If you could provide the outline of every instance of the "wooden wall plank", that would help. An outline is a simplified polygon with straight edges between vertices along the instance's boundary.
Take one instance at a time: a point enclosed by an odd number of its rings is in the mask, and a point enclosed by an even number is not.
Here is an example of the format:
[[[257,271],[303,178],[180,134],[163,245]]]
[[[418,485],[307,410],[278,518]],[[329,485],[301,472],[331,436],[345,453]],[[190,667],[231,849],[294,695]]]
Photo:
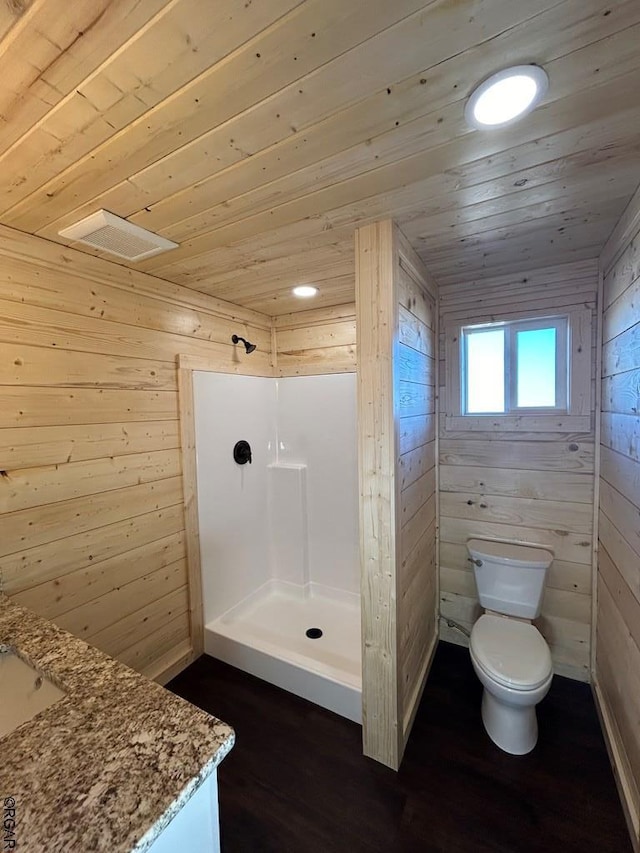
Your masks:
[[[400,487],[403,490],[410,486],[416,480],[435,467],[435,458],[436,454],[435,441],[431,440],[404,454],[400,454],[398,471],[400,478]]]
[[[185,553],[184,537],[180,531],[177,535],[170,533],[151,542],[105,560],[92,562],[86,567],[32,586],[14,596],[21,605],[31,608],[49,619],[54,619],[72,610],[84,613],[84,605],[102,599],[116,589],[142,577],[184,559]]]
[[[151,421],[143,422],[106,423],[97,425],[79,424],[64,426],[45,426],[28,429],[20,428],[7,428],[0,430],[0,469],[5,470],[53,465],[119,456],[149,451],[176,449],[181,448],[177,421]]]
[[[586,503],[591,507],[593,503],[593,477],[588,473],[569,471],[544,471],[495,468],[486,466],[460,465],[450,465],[444,464],[440,466],[440,487],[442,492],[471,492],[475,494],[482,494],[521,497],[532,499],[567,501]]]
[[[442,492],[440,499],[441,515],[449,517],[484,522],[548,529],[552,528],[557,532],[567,532],[590,535],[592,527],[592,506],[585,502],[553,501],[514,496],[508,497],[462,492]]]
[[[221,319],[201,311],[186,310],[182,313],[160,302],[160,310],[135,310],[134,305],[127,306],[128,295],[112,287],[101,290],[104,298],[87,300],[87,287],[80,287],[83,301],[92,303],[82,305],[79,300],[69,307],[70,311],[61,311],[58,301],[61,288],[54,288],[48,276],[47,285],[38,289],[37,297],[40,303],[50,302],[54,308],[35,306],[8,299],[0,300],[0,340],[7,343],[24,344],[68,350],[147,359],[172,363],[177,351],[196,356],[210,355],[214,352],[229,360],[229,372],[233,372],[233,347],[231,336],[236,333],[251,339],[258,347],[254,360],[264,360],[270,346],[270,332],[261,328],[251,328],[242,322]],[[152,328],[131,325],[137,315]],[[117,300],[119,311],[110,308]],[[143,306],[151,300],[139,298]],[[21,293],[14,285],[11,294]],[[64,284],[69,288],[68,275]],[[100,317],[95,313],[99,307]]]
[[[136,578],[132,579],[122,586],[114,588],[97,598],[85,603],[82,607],[68,611],[56,617],[54,621],[61,627],[82,638],[86,639],[117,621],[114,616],[122,618],[140,609],[143,604],[155,601],[163,595],[185,586],[186,582],[186,562],[184,558]]]
[[[602,400],[598,529],[599,541],[596,614],[596,653],[594,679],[605,731],[615,769],[615,774],[635,848],[640,849],[640,703],[640,553],[640,465],[638,451],[638,389],[640,385],[640,364],[637,353],[638,327],[640,320],[640,194],[637,193],[613,231],[600,257],[603,274],[603,307]]]
[[[161,597],[140,609],[124,617],[117,622],[89,636],[88,640],[91,644],[103,649],[106,653],[116,657],[122,654],[125,650],[151,635],[162,630],[166,624],[188,612],[188,590],[186,585]]]
[[[534,471],[554,471],[559,470],[593,473],[594,446],[592,438],[583,435],[583,441],[545,441],[533,442],[519,439],[517,435],[510,434],[501,442],[495,433],[492,440],[488,441],[470,437],[466,439],[449,439],[446,434],[442,434],[440,442],[440,457],[443,465],[464,465],[513,469],[524,469]]]
[[[189,618],[187,612],[174,617],[169,621],[164,623],[161,628],[140,640],[119,654],[118,659],[125,664],[141,672],[148,677],[156,679],[162,678],[163,669],[176,659],[180,659],[184,666],[188,665],[192,655],[189,638]],[[161,661],[162,669],[157,667]]]
[[[183,468],[183,498],[185,518],[190,628],[194,656],[202,655],[204,647],[204,611],[202,571],[200,552],[199,520],[198,516],[196,439],[195,428],[195,408],[193,384],[193,371],[186,368],[179,363],[178,376],[180,408],[180,422]]]
[[[95,529],[181,502],[181,477],[110,490],[102,494],[67,500],[18,511],[0,516],[1,550],[8,555],[49,542],[61,540],[76,533]]]
[[[60,465],[7,470],[0,482],[0,513],[10,513],[23,509],[52,504],[56,502],[106,492],[117,486],[121,488],[181,476],[180,454],[178,450],[161,450],[123,456],[76,462],[66,462]]]
[[[91,389],[82,388],[74,389],[34,386],[28,389],[18,386],[0,386],[0,428],[17,427],[33,427],[67,425],[118,423],[125,421],[139,421],[178,420],[177,394],[159,391],[103,388]]]
[[[273,318],[277,365],[276,376],[288,376],[349,372],[355,372],[357,363],[356,332],[356,305],[351,303],[329,309],[319,308]]]
[[[102,572],[104,563],[114,560],[131,561],[129,556],[133,541],[138,548],[146,548],[168,536],[178,540],[184,527],[183,509],[180,502],[169,507],[126,519],[99,529],[94,529],[66,537],[63,549],[57,540],[2,557],[2,568],[6,593],[19,595],[34,588],[49,584],[52,591],[51,600],[56,598],[55,591],[64,588],[66,575],[76,572]]]

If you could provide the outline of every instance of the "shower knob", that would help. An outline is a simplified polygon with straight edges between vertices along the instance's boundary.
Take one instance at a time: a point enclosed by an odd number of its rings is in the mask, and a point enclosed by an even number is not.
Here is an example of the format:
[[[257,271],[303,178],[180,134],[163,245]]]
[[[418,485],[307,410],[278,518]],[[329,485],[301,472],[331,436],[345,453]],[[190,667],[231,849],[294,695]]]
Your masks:
[[[240,440],[235,445],[233,451],[233,457],[235,462],[240,465],[252,462],[252,454],[250,444],[245,440]]]

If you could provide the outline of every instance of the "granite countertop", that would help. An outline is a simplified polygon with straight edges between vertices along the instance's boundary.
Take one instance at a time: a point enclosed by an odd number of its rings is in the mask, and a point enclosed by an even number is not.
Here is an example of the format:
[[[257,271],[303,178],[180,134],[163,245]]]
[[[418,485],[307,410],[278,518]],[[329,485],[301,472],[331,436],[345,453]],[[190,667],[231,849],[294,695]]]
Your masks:
[[[33,853],[63,851],[102,853],[143,853],[229,751],[235,741],[232,728],[57,627],[0,595],[0,643],[15,647],[19,655],[64,690],[67,696],[1,739],[0,795],[15,798],[17,848]],[[10,685],[0,685],[0,694],[10,689]]]

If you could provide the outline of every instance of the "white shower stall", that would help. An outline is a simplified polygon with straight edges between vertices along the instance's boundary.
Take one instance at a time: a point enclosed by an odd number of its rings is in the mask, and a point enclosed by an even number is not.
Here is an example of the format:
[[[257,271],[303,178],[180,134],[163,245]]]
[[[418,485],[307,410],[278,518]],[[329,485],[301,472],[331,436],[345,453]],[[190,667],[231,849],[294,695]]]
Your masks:
[[[281,378],[277,379],[194,371],[193,381],[198,503],[206,652],[357,722],[361,720],[361,661],[356,398],[356,377],[354,373]],[[233,456],[234,445],[241,439],[251,444],[252,462],[238,465]]]

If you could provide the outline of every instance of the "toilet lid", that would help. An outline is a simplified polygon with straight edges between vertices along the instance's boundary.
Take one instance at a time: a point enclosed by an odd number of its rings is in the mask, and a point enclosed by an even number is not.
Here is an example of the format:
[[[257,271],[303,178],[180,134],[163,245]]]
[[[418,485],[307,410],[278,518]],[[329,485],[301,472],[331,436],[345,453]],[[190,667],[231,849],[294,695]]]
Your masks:
[[[503,685],[519,689],[534,689],[544,683],[552,672],[551,658],[548,646],[539,632],[532,624],[485,614],[475,623],[471,635],[471,651],[477,662],[490,676]]]

